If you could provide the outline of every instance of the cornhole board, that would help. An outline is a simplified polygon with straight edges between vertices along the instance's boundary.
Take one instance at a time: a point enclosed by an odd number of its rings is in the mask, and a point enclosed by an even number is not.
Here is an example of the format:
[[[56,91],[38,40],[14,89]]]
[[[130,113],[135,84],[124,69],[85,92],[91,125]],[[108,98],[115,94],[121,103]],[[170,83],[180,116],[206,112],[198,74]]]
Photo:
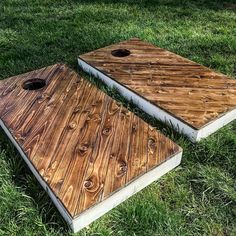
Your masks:
[[[58,64],[0,81],[0,125],[14,144],[31,170],[48,194],[62,215],[75,233],[132,195],[180,164],[182,152],[181,148],[114,100],[82,78],[63,64]]]
[[[162,121],[169,123],[179,131],[185,134],[194,142],[206,137],[236,118],[236,80],[231,79],[224,75],[213,71],[203,66],[163,49],[154,46],[138,39],[133,39],[96,50],[79,56],[78,61],[79,65],[86,71],[92,74],[105,82],[109,86],[117,88],[122,95],[131,100],[147,113]]]

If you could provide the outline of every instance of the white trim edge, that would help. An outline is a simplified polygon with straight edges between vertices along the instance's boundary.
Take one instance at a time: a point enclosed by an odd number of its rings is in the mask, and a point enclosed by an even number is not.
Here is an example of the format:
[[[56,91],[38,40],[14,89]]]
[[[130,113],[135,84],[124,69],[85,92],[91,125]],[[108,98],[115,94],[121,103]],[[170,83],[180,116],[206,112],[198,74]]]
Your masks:
[[[96,205],[90,208],[77,217],[73,221],[72,227],[74,232],[77,232],[91,223],[121,203],[153,182],[180,164],[182,156],[182,151],[180,152],[158,166],[142,175],[142,176],[138,177],[133,181],[113,194],[109,197]]]
[[[236,109],[230,111],[221,116],[220,118],[216,119],[205,126],[198,130],[193,128],[182,121],[178,119],[159,107],[154,105],[134,92],[124,86],[120,85],[120,84],[103,73],[90,65],[83,60],[78,57],[78,64],[83,70],[101,80],[107,85],[112,88],[113,87],[119,91],[121,95],[135,103],[138,107],[148,114],[168,124],[170,124],[180,133],[184,134],[193,142],[197,142],[213,133],[236,118]]]

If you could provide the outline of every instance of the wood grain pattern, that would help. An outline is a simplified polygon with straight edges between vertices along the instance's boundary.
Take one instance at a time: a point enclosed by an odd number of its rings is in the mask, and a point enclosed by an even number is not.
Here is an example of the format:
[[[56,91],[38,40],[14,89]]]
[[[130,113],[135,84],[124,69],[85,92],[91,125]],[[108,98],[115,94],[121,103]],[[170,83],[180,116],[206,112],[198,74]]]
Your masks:
[[[196,130],[200,129],[212,121],[218,118],[224,114],[236,108],[236,80],[231,79],[221,73],[217,73],[203,66],[175,54],[142,41],[138,39],[132,39],[120,43],[103,48],[81,55],[79,58],[108,76],[122,85],[133,91],[145,99],[150,101],[155,105],[166,111]],[[130,55],[123,57],[116,57],[112,55],[112,51],[118,49],[126,49],[130,51]]]
[[[181,148],[111,98],[82,78],[63,64],[58,64],[0,81],[0,119],[11,133],[35,168],[66,209],[73,219],[87,209],[102,201],[141,175],[180,152]],[[36,78],[46,80],[46,86],[37,90],[25,90],[21,87],[24,82]]]

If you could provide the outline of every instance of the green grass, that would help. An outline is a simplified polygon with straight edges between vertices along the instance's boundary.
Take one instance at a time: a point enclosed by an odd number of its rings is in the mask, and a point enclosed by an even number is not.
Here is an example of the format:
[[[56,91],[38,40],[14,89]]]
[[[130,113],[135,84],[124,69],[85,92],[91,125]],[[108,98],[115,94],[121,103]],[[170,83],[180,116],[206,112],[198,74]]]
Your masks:
[[[220,1],[194,0],[185,1],[163,0],[158,1],[150,0],[141,1],[127,0],[114,1],[110,0],[73,0],[5,0],[0,2],[0,79],[59,62],[67,63],[70,67],[77,69],[77,55],[132,37],[138,37],[189,58],[213,69],[234,77],[236,73],[236,10],[227,6],[236,2],[230,1],[225,1],[226,5]],[[116,235],[121,236],[156,235],[236,235],[236,121],[230,124],[205,140],[195,145],[191,144],[186,138],[175,133],[169,128],[144,114],[133,105],[125,103],[128,107],[174,140],[184,148],[184,154],[181,166],[151,185],[80,232],[78,235]],[[47,196],[41,188],[11,144],[1,130],[0,135],[0,235],[65,235],[72,234]],[[114,91],[110,91],[100,84],[100,88],[116,98],[125,101]]]

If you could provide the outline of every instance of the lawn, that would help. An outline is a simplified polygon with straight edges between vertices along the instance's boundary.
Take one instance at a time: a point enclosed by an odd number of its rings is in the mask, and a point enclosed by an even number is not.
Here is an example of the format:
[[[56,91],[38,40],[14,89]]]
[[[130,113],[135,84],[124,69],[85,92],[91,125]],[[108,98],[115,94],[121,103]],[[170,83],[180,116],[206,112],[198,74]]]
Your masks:
[[[1,0],[0,5],[0,79],[8,77],[59,62],[63,62],[78,71],[76,58],[80,54],[133,37],[137,37],[169,50],[235,78],[236,74],[236,1],[190,0],[136,0],[93,0]],[[131,198],[76,235],[115,235],[119,236],[170,235],[236,235],[236,122],[233,122],[208,138],[195,145],[190,142],[183,136],[176,134],[169,128],[143,113],[133,105],[126,102],[114,91],[108,89],[102,84],[97,85],[112,96],[124,102],[127,107],[152,124],[184,148],[183,163],[176,169]],[[71,235],[70,231],[49,199],[2,131],[0,129],[0,235],[49,235]],[[94,79],[80,72],[88,79],[94,83]]]

